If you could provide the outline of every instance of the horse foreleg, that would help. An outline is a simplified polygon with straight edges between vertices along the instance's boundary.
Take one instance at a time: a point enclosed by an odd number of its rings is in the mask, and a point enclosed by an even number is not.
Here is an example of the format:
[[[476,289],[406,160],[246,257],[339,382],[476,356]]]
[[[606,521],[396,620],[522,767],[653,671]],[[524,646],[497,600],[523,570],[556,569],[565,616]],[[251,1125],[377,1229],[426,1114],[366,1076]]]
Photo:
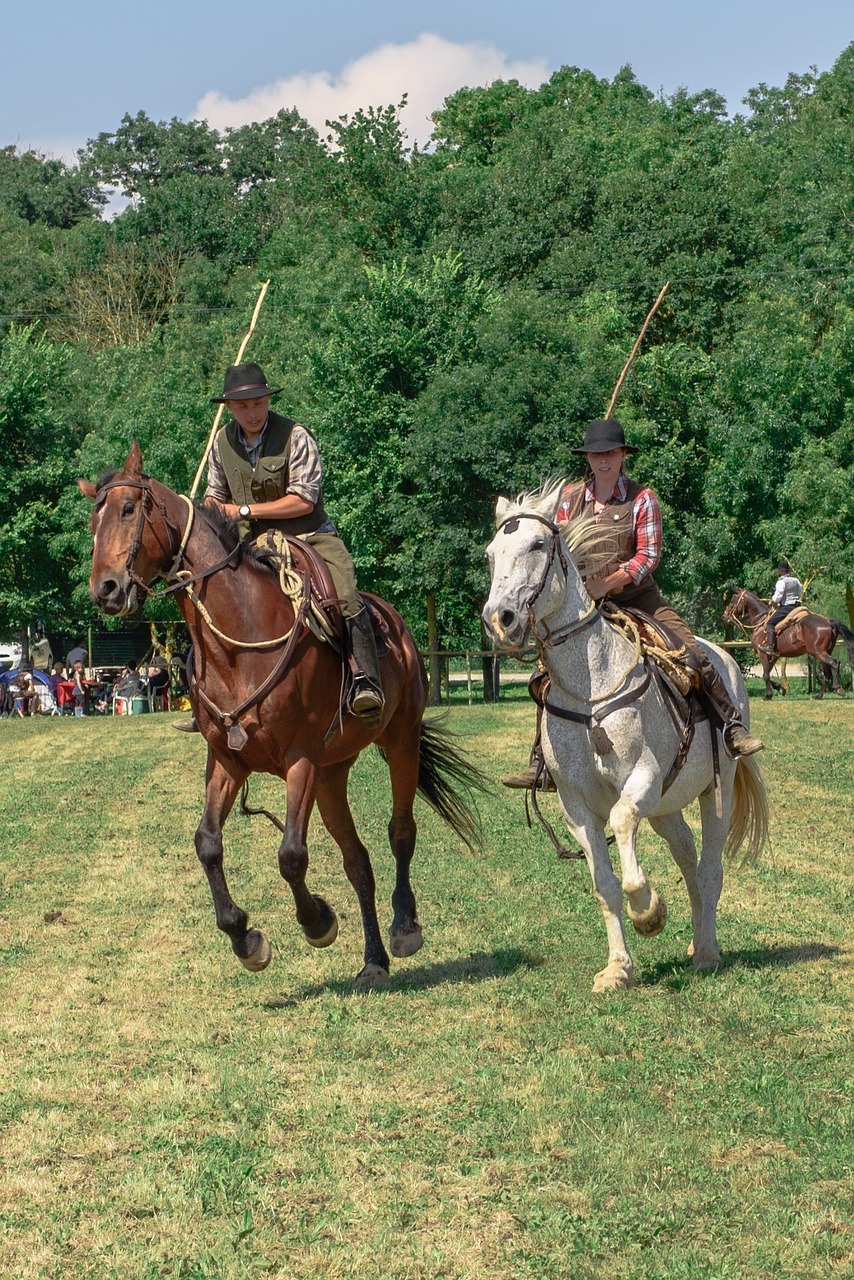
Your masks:
[[[201,821],[195,835],[196,852],[207,877],[214,905],[217,927],[229,936],[233,950],[244,966],[251,971],[260,971],[269,964],[271,953],[270,945],[263,933],[256,929],[247,929],[248,917],[232,900],[224,874],[222,830],[243,780],[229,773],[209,750],[206,775],[205,805]]]
[[[776,658],[769,658],[763,652],[760,656],[765,686],[765,700],[772,700],[773,696],[773,684],[771,676],[771,672],[776,661]]]
[[[610,815],[610,822],[619,851],[621,866],[622,888],[627,898],[627,912],[635,930],[643,936],[653,936],[662,931],[666,922],[666,904],[651,885],[637,858],[637,832],[641,815],[638,806],[632,798],[624,793],[614,806]]]
[[[564,813],[571,831],[584,852],[593,883],[593,890],[604,920],[608,943],[608,962],[606,968],[595,975],[592,991],[624,990],[633,986],[635,981],[633,962],[627,948],[622,918],[622,890],[620,882],[612,869],[604,829],[589,822],[574,822],[564,805]]]
[[[355,981],[362,987],[377,985],[388,980],[390,963],[381,939],[375,903],[375,880],[369,855],[356,830],[347,796],[347,783],[352,760],[325,767],[321,772],[317,795],[318,806],[324,825],[341,850],[346,874],[358,897],[362,919],[364,938],[364,966]]]
[[[317,767],[305,757],[290,765],[286,776],[287,798],[287,813],[284,832],[278,855],[280,873],[291,889],[294,900],[297,920],[310,944],[318,948],[330,946],[338,935],[338,921],[335,912],[321,896],[310,893],[305,884],[308,866],[307,830],[314,802],[317,783]]]

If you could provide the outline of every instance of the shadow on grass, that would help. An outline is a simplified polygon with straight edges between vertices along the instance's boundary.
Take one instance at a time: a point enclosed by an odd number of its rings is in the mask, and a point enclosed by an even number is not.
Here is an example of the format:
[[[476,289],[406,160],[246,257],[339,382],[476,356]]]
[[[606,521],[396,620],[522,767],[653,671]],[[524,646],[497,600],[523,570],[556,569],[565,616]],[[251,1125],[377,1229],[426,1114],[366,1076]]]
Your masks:
[[[520,970],[534,970],[546,963],[545,957],[516,947],[490,952],[474,952],[467,956],[429,965],[405,965],[393,960],[389,982],[371,990],[380,995],[405,991],[417,991],[439,986],[458,984],[468,985],[509,976]],[[353,980],[337,980],[309,985],[289,995],[261,1001],[261,1006],[273,1010],[292,1006],[325,994],[350,995],[357,991]]]
[[[820,943],[808,943],[798,945],[725,951],[719,966],[714,969],[695,971],[690,960],[686,958],[676,961],[661,961],[645,968],[638,981],[639,986],[665,986],[675,990],[681,989],[699,978],[711,977],[724,970],[740,967],[749,969],[774,968],[783,968],[812,961],[836,958],[843,954],[842,948]]]

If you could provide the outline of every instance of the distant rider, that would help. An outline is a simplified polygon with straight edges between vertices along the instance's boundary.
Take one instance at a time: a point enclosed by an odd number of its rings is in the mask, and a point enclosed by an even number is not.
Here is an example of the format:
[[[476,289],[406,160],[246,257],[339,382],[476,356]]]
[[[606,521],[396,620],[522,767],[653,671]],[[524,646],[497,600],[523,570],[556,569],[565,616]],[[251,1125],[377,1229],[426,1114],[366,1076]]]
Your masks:
[[[769,656],[776,656],[776,625],[786,617],[796,608],[801,605],[804,588],[802,583],[792,572],[789,563],[786,559],[781,559],[777,566],[778,577],[772,597],[772,604],[778,607],[769,615],[766,625],[766,648]]]

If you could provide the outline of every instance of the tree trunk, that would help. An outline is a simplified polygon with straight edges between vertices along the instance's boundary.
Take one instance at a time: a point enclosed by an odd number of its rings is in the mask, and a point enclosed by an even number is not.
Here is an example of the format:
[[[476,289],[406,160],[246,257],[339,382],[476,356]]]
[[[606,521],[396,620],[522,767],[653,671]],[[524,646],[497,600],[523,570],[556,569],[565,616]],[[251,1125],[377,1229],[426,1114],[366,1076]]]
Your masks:
[[[428,631],[429,668],[429,682],[428,705],[433,706],[441,706],[441,687],[440,664],[438,653],[438,631],[436,615],[436,599],[434,593],[428,593],[426,600]]]

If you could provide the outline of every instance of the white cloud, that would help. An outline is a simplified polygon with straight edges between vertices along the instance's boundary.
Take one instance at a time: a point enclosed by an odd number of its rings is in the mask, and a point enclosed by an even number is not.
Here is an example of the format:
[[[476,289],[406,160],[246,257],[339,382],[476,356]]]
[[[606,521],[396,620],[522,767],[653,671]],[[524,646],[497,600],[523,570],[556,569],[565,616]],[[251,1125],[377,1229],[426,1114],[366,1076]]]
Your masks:
[[[66,165],[77,165],[77,151],[85,145],[85,140],[66,136],[35,136],[27,137],[20,135],[14,142],[18,152],[22,154],[29,151],[33,151],[49,159],[62,160]]]
[[[416,39],[403,45],[384,45],[348,64],[337,77],[325,71],[296,75],[259,88],[242,99],[231,99],[216,90],[205,94],[192,112],[192,119],[206,119],[211,127],[220,130],[270,118],[281,109],[295,108],[325,138],[325,121],[363,109],[397,104],[406,93],[408,103],[400,119],[410,144],[425,145],[432,131],[431,112],[441,107],[445,97],[463,87],[485,86],[497,80],[515,79],[529,87],[538,87],[552,73],[546,59],[512,60],[494,46],[483,43],[456,43],[425,32]]]

